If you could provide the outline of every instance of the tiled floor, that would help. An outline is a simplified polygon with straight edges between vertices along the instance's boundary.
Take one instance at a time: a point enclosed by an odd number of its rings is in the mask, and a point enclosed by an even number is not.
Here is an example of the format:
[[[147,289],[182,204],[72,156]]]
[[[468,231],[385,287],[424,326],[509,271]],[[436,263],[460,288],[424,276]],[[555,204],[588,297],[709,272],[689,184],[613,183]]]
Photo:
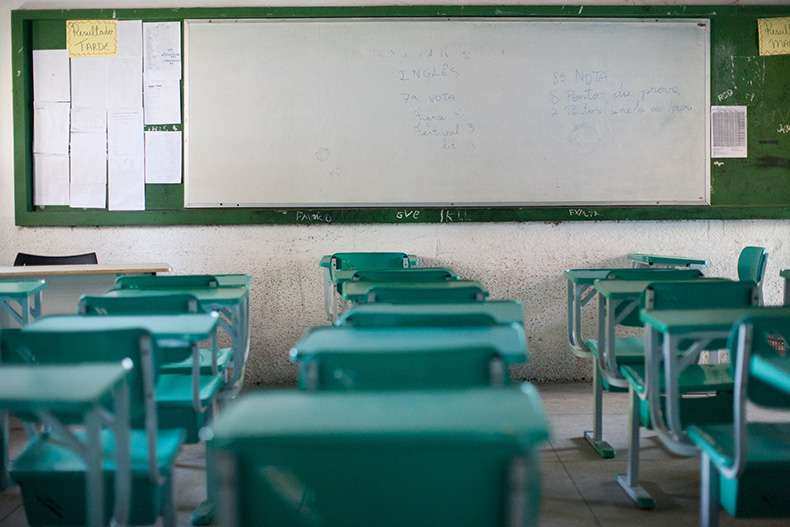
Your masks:
[[[604,394],[604,436],[618,452],[616,459],[602,460],[582,438],[583,431],[590,428],[591,388],[590,384],[545,384],[538,387],[551,420],[553,437],[543,451],[543,495],[541,521],[542,527],[608,526],[681,527],[699,525],[699,460],[679,457],[668,454],[653,433],[643,433],[641,443],[641,482],[656,500],[656,509],[647,511],[639,510],[626,496],[614,480],[615,474],[625,472],[627,394]],[[188,526],[191,513],[205,495],[204,449],[200,444],[186,447],[179,459],[176,480],[179,525]],[[9,489],[0,494],[0,526],[5,527],[26,526],[18,489]],[[751,520],[736,520],[722,512],[721,527],[767,527],[790,526],[790,520],[759,521]],[[11,457],[18,452],[24,437],[19,427],[15,425],[11,439]]]

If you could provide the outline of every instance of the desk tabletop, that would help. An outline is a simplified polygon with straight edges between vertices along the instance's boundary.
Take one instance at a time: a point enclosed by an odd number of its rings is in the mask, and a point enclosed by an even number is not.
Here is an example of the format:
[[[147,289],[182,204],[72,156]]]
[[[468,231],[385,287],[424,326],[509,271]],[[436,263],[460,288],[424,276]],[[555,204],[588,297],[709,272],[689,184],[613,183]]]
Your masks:
[[[650,264],[673,265],[677,266],[700,265],[707,265],[707,260],[692,257],[660,255],[656,254],[636,253],[627,253],[627,259],[636,262],[644,263],[650,265]]]
[[[118,329],[145,329],[158,339],[171,339],[185,341],[197,341],[210,338],[218,326],[219,318],[216,313],[201,313],[197,314],[151,315],[106,315],[102,316],[64,315],[54,315],[42,318],[26,326],[23,330],[27,332],[44,331],[98,331]]]
[[[545,410],[533,385],[525,384],[518,388],[472,388],[448,390],[356,392],[352,398],[347,393],[288,390],[243,395],[225,410],[213,425],[214,443],[226,447],[237,442],[254,441],[264,437],[274,440],[282,439],[292,446],[295,439],[320,443],[352,437],[363,436],[373,441],[419,436],[421,441],[449,440],[477,438],[489,442],[495,437],[505,437],[508,442],[521,448],[529,448],[548,438],[548,422]]]
[[[438,350],[487,349],[498,351],[508,362],[520,362],[526,360],[527,343],[522,326],[514,323],[488,326],[432,327],[397,327],[377,328],[335,327],[329,326],[310,329],[299,339],[290,352],[292,360],[297,360],[303,357],[324,353],[406,353]]]
[[[626,299],[639,297],[644,290],[656,280],[599,280],[594,283],[595,289],[604,297],[612,299]]]
[[[97,264],[63,265],[21,266],[8,266],[0,267],[0,279],[61,275],[117,274],[147,274],[169,272],[173,271],[170,265],[165,263],[135,263],[131,264]]]
[[[130,372],[120,364],[112,363],[89,363],[85,364],[41,365],[3,365],[0,369],[0,406],[11,411],[27,411],[44,408],[56,411],[85,411],[97,404],[115,387],[125,379]]]
[[[416,267],[412,268],[382,269],[373,270],[347,269],[340,269],[334,272],[333,280],[337,283],[351,280],[374,281],[411,281],[424,280],[457,279],[457,275],[452,269],[444,267]]]
[[[718,309],[678,309],[656,310],[641,310],[640,315],[641,321],[646,325],[650,325],[661,333],[678,334],[688,333],[694,331],[717,331],[722,332],[730,330],[735,322],[746,315],[755,316],[790,316],[790,307],[760,306],[753,307]]]
[[[780,277],[787,279],[790,278],[790,269],[780,270]]]
[[[14,280],[12,281],[0,281],[0,298],[10,298],[8,299],[24,298],[30,296],[39,292],[46,288],[46,282],[43,280]]]
[[[608,269],[568,269],[563,272],[566,279],[574,283],[581,284],[592,284],[596,280],[605,279],[610,271],[615,270],[610,268]]]

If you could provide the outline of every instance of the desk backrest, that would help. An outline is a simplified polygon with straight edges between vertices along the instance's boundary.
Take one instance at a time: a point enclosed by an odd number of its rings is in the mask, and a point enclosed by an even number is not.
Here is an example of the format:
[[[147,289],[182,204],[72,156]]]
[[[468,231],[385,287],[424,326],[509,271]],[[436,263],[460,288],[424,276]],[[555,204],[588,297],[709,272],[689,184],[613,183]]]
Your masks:
[[[219,287],[219,281],[214,275],[177,275],[169,276],[147,275],[127,275],[118,277],[115,281],[115,289],[165,289]]]
[[[328,262],[324,261],[320,262],[322,266],[329,266],[331,270],[338,269],[386,269],[409,268],[417,265],[417,260],[415,256],[400,252],[342,252],[335,253],[329,258]]]
[[[199,312],[197,299],[192,295],[186,294],[174,294],[170,295],[158,295],[135,297],[115,297],[83,295],[79,300],[78,311],[80,315],[127,315],[195,313]]]
[[[767,259],[768,255],[765,248],[754,246],[746,246],[740,253],[737,266],[738,279],[742,281],[750,281],[756,283],[760,296],[760,304],[762,304],[762,284],[766,268]]]
[[[424,303],[473,302],[485,300],[490,294],[481,282],[472,280],[451,280],[448,281],[404,283],[387,283],[377,284],[370,288],[366,297],[361,300],[365,302],[378,302],[402,304],[407,303],[417,304]]]
[[[732,353],[730,368],[738,383],[738,376],[744,384],[745,394],[751,401],[762,406],[781,409],[790,409],[790,380],[779,389],[747,373],[751,368],[751,360],[758,356],[769,361],[790,361],[790,316],[774,316],[756,315],[742,318],[734,325],[729,338],[728,346]],[[736,396],[738,387],[736,383]],[[738,370],[745,367],[744,371]]]
[[[148,401],[144,394],[148,388],[153,393],[158,369],[153,365],[158,347],[148,332],[141,329],[132,329],[97,331],[31,331],[23,328],[0,331],[0,363],[27,364],[75,364],[87,362],[117,362],[131,361],[133,368],[129,381],[131,400],[130,414],[133,418],[148,414],[156,416],[155,400]]]
[[[25,253],[17,253],[13,266],[60,265],[96,264],[98,260],[95,252],[74,255],[58,256],[48,256]]]
[[[389,282],[394,281],[420,281],[443,280],[458,279],[458,275],[449,268],[426,268],[417,267],[415,268],[391,269],[380,269],[372,270],[368,269],[358,270],[353,273],[352,280]]]
[[[428,304],[395,304],[377,303],[357,305],[341,315],[336,324],[340,326],[363,327],[430,326],[483,326],[497,324],[518,323],[523,325],[524,315],[524,304],[516,300],[500,300],[496,301]]]

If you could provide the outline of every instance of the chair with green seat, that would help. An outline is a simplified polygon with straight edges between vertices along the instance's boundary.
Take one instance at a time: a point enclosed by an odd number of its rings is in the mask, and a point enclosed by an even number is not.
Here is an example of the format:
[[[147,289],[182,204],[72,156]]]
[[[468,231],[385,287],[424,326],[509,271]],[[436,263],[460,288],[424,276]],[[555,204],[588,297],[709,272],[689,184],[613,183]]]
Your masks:
[[[157,423],[157,410],[153,395],[158,375],[156,361],[158,346],[149,333],[139,329],[96,331],[30,331],[19,329],[0,332],[0,357],[3,363],[18,364],[68,364],[131,361],[133,367],[129,381],[130,410],[133,426],[129,440],[130,467],[132,480],[130,524],[154,524],[160,515],[167,527],[175,526],[176,520],[172,477],[177,456],[184,440],[184,431],[180,429],[160,430]],[[27,520],[31,525],[86,525],[85,489],[86,464],[78,454],[63,445],[68,439],[64,430],[55,429],[35,436],[11,465],[11,475],[20,487]],[[101,439],[105,452],[104,471],[106,476],[115,473],[115,445],[111,432],[104,430]],[[105,504],[113,503],[115,490],[111,477],[105,477]],[[109,518],[110,507],[105,506],[106,522]],[[134,423],[141,423],[139,428],[134,428]],[[62,416],[66,422],[70,416]]]
[[[522,324],[510,324],[435,326],[362,327],[340,326],[318,327],[307,330],[290,351],[291,359],[298,364],[298,388],[311,391],[388,390],[428,389],[488,385],[496,386],[510,384],[508,366],[527,361],[527,344]]]
[[[787,352],[790,341],[790,317],[756,315],[743,318],[732,327],[729,348],[734,356],[729,368],[735,379],[735,398],[731,409],[734,417],[732,423],[689,426],[688,436],[701,451],[701,503],[700,524],[704,527],[715,527],[719,525],[720,507],[736,518],[790,518],[790,424],[786,419],[761,422],[748,419],[747,410],[750,406],[786,411],[790,409],[790,359]]]
[[[218,395],[227,376],[227,367],[233,352],[228,348],[217,351],[215,335],[210,349],[199,349],[195,354],[188,343],[178,343],[164,347],[160,346],[158,361],[160,372],[157,381],[156,393],[161,428],[184,428],[187,432],[187,443],[197,443],[199,439],[198,432],[212,418]],[[186,294],[122,298],[83,296],[79,302],[79,313],[86,316],[112,316],[196,313],[198,303],[194,296]],[[193,358],[196,354],[200,358],[199,377],[193,377]]]
[[[624,363],[619,367],[629,386],[629,449],[626,475],[617,474],[617,481],[630,497],[642,508],[655,507],[654,499],[639,485],[639,454],[640,426],[654,430],[667,448],[677,455],[694,456],[698,452],[680,444],[673,437],[672,426],[667,422],[677,416],[679,427],[686,428],[690,423],[701,424],[728,422],[732,420],[732,397],[733,379],[726,364],[699,364],[699,358],[702,350],[717,350],[727,347],[727,340],[705,335],[695,335],[676,344],[680,354],[676,362],[680,370],[671,385],[677,387],[677,394],[667,398],[665,371],[658,349],[660,343],[649,341],[649,363]],[[711,280],[678,282],[653,282],[645,289],[641,303],[644,310],[694,310],[746,308],[758,305],[759,294],[755,283]],[[648,366],[652,370],[648,379]],[[651,334],[650,339],[657,338]]]
[[[745,281],[751,281],[757,284],[760,296],[760,303],[762,306],[763,298],[763,279],[765,274],[767,259],[768,255],[765,248],[754,246],[746,246],[740,253],[737,264],[737,268],[738,280]]]
[[[642,363],[644,359],[644,341],[642,337],[630,336],[614,338],[614,357],[606,358],[599,344],[605,337],[605,320],[606,314],[603,309],[599,308],[598,338],[588,338],[583,341],[589,351],[593,362],[593,430],[585,431],[584,436],[603,458],[611,458],[615,456],[615,451],[603,438],[603,421],[602,392],[623,392],[628,390],[628,383],[621,375],[619,365],[627,363]],[[704,275],[697,269],[647,268],[628,268],[626,269],[613,269],[607,272],[602,280],[623,280],[647,282],[677,280],[697,280]],[[618,325],[633,328],[643,326],[639,320],[638,297],[616,306],[613,313]]]
[[[533,526],[538,524],[541,474],[539,445],[549,437],[549,424],[537,390],[528,383],[518,387],[366,392],[350,394],[339,392],[308,393],[284,390],[246,394],[215,423],[209,447],[214,451],[209,469],[219,481],[218,524],[225,526],[262,526],[291,527],[315,525],[334,526],[418,527],[459,526]]]
[[[181,294],[122,298],[84,295],[80,299],[78,305],[78,312],[82,315],[118,315],[199,313],[198,301],[192,294]],[[217,348],[213,342],[211,348],[200,349],[200,374],[209,375],[226,372],[232,356],[231,348]],[[192,368],[192,360],[190,356],[185,360],[171,362],[164,359],[162,366],[164,373],[174,373],[191,374]]]
[[[338,315],[337,292],[338,279],[336,275],[338,270],[377,270],[407,268],[417,267],[418,263],[417,257],[400,252],[340,252],[329,255],[325,255],[318,264],[323,270],[324,297],[326,314],[331,321],[335,321]]]
[[[339,326],[362,327],[434,326],[467,326],[517,323],[523,325],[525,313],[524,304],[517,300],[493,300],[495,301],[477,302],[422,304],[391,304],[383,303],[361,304],[353,307],[341,315],[335,325]]]

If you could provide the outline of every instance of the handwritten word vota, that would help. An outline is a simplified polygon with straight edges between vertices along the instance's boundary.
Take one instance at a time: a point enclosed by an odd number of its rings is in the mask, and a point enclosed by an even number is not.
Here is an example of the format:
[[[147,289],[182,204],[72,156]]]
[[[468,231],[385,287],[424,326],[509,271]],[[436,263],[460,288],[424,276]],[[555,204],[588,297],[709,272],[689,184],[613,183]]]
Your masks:
[[[459,73],[454,66],[445,63],[438,66],[432,66],[420,68],[399,69],[399,77],[401,81],[428,80],[435,78],[444,78],[451,79],[458,78],[460,74]]]

